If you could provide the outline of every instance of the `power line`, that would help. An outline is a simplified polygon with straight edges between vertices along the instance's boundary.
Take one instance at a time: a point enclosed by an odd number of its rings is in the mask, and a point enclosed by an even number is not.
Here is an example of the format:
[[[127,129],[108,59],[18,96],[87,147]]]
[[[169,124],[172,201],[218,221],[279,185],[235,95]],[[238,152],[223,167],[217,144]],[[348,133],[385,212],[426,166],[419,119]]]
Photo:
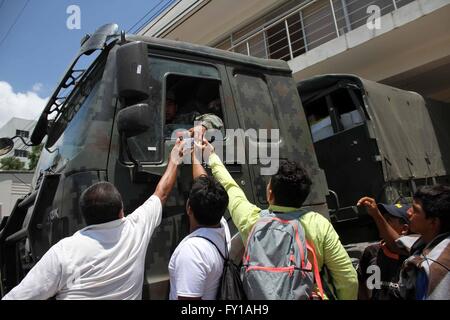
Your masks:
[[[162,7],[155,13],[151,16],[138,27],[135,32],[139,32],[140,31],[151,21],[156,17],[170,6],[177,0],[169,0],[167,4]]]
[[[162,3],[166,0],[162,0],[157,3],[159,4],[157,4],[153,7],[140,19],[131,27],[126,31],[129,32],[145,18],[154,10]]]
[[[23,12],[27,6],[30,0],[27,0],[26,2],[19,13],[16,17],[13,23],[8,30],[6,34],[0,42],[0,47],[9,35],[12,29],[15,25],[19,19]]]
[[[160,14],[167,8],[168,8],[173,1],[171,1],[171,2],[161,8],[155,13],[146,20],[136,31],[137,32],[141,31],[144,27]]]

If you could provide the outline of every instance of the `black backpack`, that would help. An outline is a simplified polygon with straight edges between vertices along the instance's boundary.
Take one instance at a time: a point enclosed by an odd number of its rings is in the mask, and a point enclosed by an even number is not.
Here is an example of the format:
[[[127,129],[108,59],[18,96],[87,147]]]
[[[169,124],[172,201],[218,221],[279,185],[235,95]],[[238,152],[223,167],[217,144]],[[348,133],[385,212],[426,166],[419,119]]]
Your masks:
[[[212,243],[217,250],[224,261],[223,271],[220,282],[216,298],[218,300],[247,300],[246,294],[245,294],[240,276],[240,269],[233,261],[229,259],[229,255],[228,248],[226,241],[225,242],[226,257],[225,258],[215,243],[211,240],[205,237],[199,236],[195,236],[201,238],[202,238]]]

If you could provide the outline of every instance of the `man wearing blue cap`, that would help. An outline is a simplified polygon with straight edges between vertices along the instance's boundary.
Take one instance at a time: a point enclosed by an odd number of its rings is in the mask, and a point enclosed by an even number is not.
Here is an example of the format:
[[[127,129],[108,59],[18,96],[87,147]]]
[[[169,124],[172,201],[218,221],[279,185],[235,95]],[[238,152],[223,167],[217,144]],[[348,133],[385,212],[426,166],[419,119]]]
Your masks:
[[[387,222],[380,213],[374,200],[369,198],[362,198],[357,204],[367,206],[369,213],[375,221],[379,231],[391,251],[408,255],[401,268],[399,276],[399,286],[401,297],[405,299],[426,300],[450,300],[450,186],[436,184],[432,186],[422,186],[414,193],[412,206],[408,211],[411,232],[416,233],[417,237],[412,241],[411,237],[405,236],[401,237]]]
[[[360,261],[358,272],[360,289],[359,290],[359,299],[388,300],[399,299],[398,280],[399,282],[399,272],[403,262],[408,257],[405,255],[400,255],[390,250],[383,238],[380,243],[368,246],[365,250]],[[358,205],[363,205],[376,214],[382,215],[386,221],[399,236],[408,234],[409,230],[409,221],[407,211],[410,207],[402,204],[389,205],[385,204],[376,204],[375,200],[369,197],[365,197],[359,200]],[[370,265],[379,267],[380,275],[378,283],[373,283],[372,277],[368,279],[373,273],[374,266],[368,271]],[[381,238],[384,235],[380,234]]]

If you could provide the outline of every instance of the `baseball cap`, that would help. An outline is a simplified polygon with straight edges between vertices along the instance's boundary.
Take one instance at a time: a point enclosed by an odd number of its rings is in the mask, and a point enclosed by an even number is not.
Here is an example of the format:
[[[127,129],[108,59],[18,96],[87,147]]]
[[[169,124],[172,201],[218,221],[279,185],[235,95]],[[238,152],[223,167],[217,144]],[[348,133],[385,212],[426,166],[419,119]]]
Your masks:
[[[391,205],[379,203],[377,206],[381,213],[387,213],[392,216],[399,218],[405,223],[409,224],[409,218],[407,212],[410,207],[409,205],[401,204],[395,204]]]

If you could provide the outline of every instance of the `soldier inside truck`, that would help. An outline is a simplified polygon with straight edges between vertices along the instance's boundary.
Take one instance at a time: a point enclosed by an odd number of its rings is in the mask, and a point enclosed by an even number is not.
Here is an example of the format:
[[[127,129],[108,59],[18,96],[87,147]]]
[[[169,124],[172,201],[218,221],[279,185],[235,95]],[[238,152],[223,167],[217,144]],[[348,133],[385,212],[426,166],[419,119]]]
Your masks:
[[[174,75],[167,76],[166,89],[165,116],[164,134],[166,139],[174,135],[174,131],[191,129],[194,125],[194,121],[201,121],[205,129],[222,129],[223,127],[219,88],[219,82],[214,80]]]

